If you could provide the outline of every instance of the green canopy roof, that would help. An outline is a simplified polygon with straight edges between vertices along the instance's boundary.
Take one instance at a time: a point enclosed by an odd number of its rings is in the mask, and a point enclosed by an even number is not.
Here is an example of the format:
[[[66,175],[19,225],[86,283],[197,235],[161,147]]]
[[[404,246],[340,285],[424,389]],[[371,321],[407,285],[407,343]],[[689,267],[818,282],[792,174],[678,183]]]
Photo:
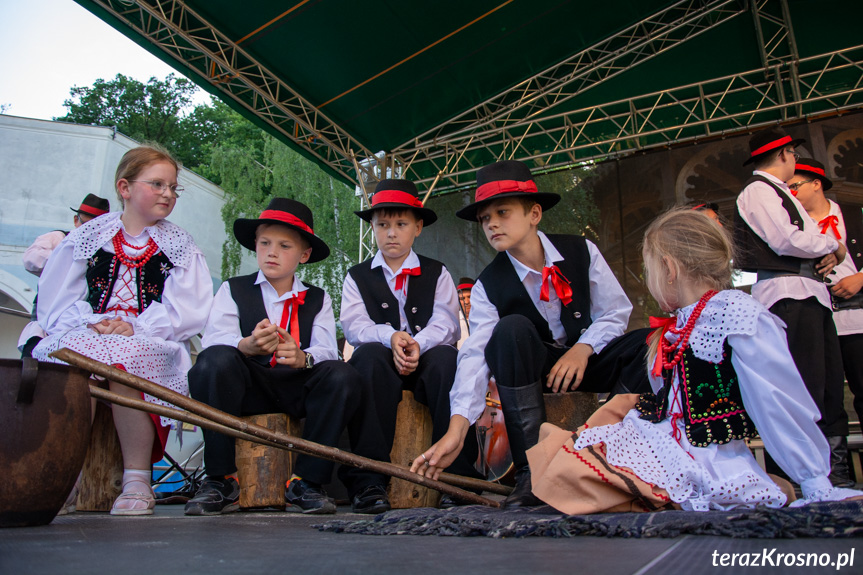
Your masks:
[[[574,1],[493,0],[414,2],[387,0],[293,0],[284,3],[265,0],[76,0],[252,120],[347,183],[357,184],[357,170],[368,171],[370,163],[394,166],[425,189],[441,191],[471,184],[476,168],[500,158],[521,158],[544,170],[740,132],[770,123],[784,123],[860,109],[863,104],[863,49],[857,27],[863,19],[863,4],[858,0],[690,0],[686,1],[622,0],[596,4]]]

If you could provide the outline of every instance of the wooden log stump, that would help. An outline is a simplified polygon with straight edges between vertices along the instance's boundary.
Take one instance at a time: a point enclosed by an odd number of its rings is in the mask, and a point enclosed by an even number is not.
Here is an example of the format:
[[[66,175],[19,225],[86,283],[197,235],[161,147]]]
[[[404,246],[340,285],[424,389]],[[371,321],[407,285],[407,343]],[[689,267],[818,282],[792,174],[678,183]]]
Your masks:
[[[90,443],[83,467],[78,500],[76,506],[76,511],[109,511],[122,490],[123,460],[119,439],[114,425],[111,407],[103,403],[97,402],[94,419],[91,428]]]
[[[413,460],[431,445],[432,433],[432,421],[428,408],[416,401],[411,391],[403,391],[402,399],[398,406],[395,439],[390,456],[393,463],[410,466]],[[435,490],[392,477],[388,490],[391,507],[395,509],[402,509],[422,507],[437,507],[441,495]]]
[[[546,412],[546,421],[566,430],[574,431],[584,424],[587,420],[599,407],[598,398],[595,393],[573,392],[569,393],[547,393],[543,394]]]
[[[288,451],[237,439],[235,458],[240,489],[239,507],[246,508],[284,507],[284,487],[291,475],[296,455]],[[300,421],[285,414],[272,413],[243,417],[244,421],[297,437],[301,437],[301,428]]]

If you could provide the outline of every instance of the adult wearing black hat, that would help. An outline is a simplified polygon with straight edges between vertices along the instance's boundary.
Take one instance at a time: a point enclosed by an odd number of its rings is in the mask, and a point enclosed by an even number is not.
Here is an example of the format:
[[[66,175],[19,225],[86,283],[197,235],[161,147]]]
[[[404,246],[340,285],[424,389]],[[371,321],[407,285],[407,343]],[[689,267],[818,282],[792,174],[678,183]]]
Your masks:
[[[233,230],[239,244],[255,251],[260,270],[250,275],[235,277],[224,282],[215,296],[202,342],[203,349],[188,377],[192,397],[236,416],[276,412],[305,418],[303,438],[335,448],[344,429],[349,426],[353,452],[375,459],[387,458],[377,419],[371,415],[370,390],[365,388],[354,368],[339,360],[331,298],[321,289],[303,282],[295,275],[299,265],[323,260],[330,252],[325,242],[315,234],[312,213],[303,203],[287,198],[274,198],[258,218],[235,220]],[[185,508],[186,515],[215,515],[237,510],[239,495],[233,438],[205,430],[204,459],[208,478]],[[314,514],[336,513],[335,503],[321,488],[332,475],[333,463],[300,454],[285,490],[286,511]],[[384,489],[386,477],[368,471],[342,468],[339,476],[346,485],[355,512],[377,513],[390,509]]]
[[[55,230],[41,235],[26,249],[22,257],[22,261],[26,270],[36,276],[40,276],[51,254],[69,232],[62,230]],[[108,200],[88,193],[78,208],[69,208],[76,214],[73,218],[73,224],[76,228],[93,219],[110,211],[110,204]],[[34,303],[31,315],[31,322],[27,324],[19,337],[18,348],[23,357],[31,357],[33,349],[46,334],[36,321],[36,299]]]
[[[757,272],[758,279],[751,291],[753,297],[786,323],[789,349],[797,367],[821,415],[818,425],[826,438],[844,436],[848,434],[847,417],[843,409],[834,409],[833,393],[843,385],[839,344],[832,318],[830,293],[822,280],[845,256],[845,247],[832,236],[823,234],[786,183],[794,177],[798,155],[794,148],[804,140],[794,139],[779,128],[769,128],[754,134],[750,140],[750,157],[744,165],[752,163],[755,170],[736,201],[735,235],[738,251],[737,266],[746,271]],[[769,462],[768,471],[778,474],[782,471]],[[823,452],[827,452],[826,439]]]
[[[863,418],[863,296],[860,292],[863,285],[863,256],[858,249],[850,249],[845,259],[834,268],[834,272],[828,280],[833,300],[833,318],[838,335],[845,377],[854,396],[854,405],[859,417]],[[848,248],[863,246],[863,210],[860,205],[835,202],[825,197],[824,192],[832,188],[833,182],[827,176],[825,166],[813,158],[798,158],[794,176],[789,182],[789,188],[810,215],[817,223],[821,233],[833,237]],[[834,485],[841,487],[852,487],[854,482],[850,477],[847,448],[847,438],[841,434],[827,437],[831,450],[831,471],[830,478]],[[837,419],[836,413],[844,412],[844,384],[836,389],[827,389],[825,395],[825,411],[821,415],[828,420]],[[837,376],[835,382],[842,382]]]

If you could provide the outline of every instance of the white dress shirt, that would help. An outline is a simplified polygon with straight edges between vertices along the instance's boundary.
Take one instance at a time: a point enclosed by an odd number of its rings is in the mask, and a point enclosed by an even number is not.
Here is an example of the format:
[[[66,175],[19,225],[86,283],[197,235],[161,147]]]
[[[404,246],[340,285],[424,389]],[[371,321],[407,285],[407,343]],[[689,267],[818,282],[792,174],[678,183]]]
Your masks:
[[[383,270],[385,280],[398,303],[399,316],[401,325],[399,329],[385,324],[376,324],[370,317],[355,281],[349,273],[345,279],[342,296],[341,323],[347,341],[355,347],[368,343],[381,343],[390,349],[392,335],[397,331],[404,331],[410,334],[419,345],[421,353],[440,345],[456,345],[460,336],[458,317],[459,309],[458,295],[452,277],[444,265],[437,281],[434,297],[433,312],[425,327],[417,332],[408,324],[404,311],[407,293],[410,288],[411,276],[406,277],[405,289],[396,291],[395,286],[397,277],[402,268],[417,268],[421,264],[416,253],[412,249],[397,273],[391,270],[380,251],[374,257],[371,264],[372,270],[379,267]]]
[[[54,250],[67,235],[61,231],[51,231],[37,237],[34,241],[25,251],[22,257],[22,261],[26,270],[32,274],[40,276],[48,259]]]
[[[466,340],[459,353],[455,382],[450,394],[451,414],[464,416],[472,423],[483,413],[488,382],[491,374],[485,359],[485,348],[500,317],[496,308],[490,301],[481,281],[477,281],[471,292],[470,337]],[[613,339],[623,334],[627,326],[632,306],[609,266],[595,245],[587,240],[590,261],[589,272],[591,324],[577,342],[590,345],[597,354]],[[543,274],[522,264],[507,252],[517,274],[538,311],[547,321],[556,344],[563,346],[568,338],[560,319],[561,303],[554,289],[549,289],[549,302],[539,301]],[[564,259],[544,233],[538,232],[545,255],[545,266],[550,266]]]
[[[778,255],[809,259],[823,257],[838,250],[838,242],[832,237],[820,234],[817,226],[798,200],[792,195],[787,185],[771,174],[756,170],[754,174],[767,178],[788,195],[800,214],[803,225],[802,230],[789,220],[788,212],[784,209],[781,198],[768,183],[757,181],[752,183],[744,189],[738,197],[737,204],[741,217],[760,238]],[[797,276],[783,276],[759,281],[751,289],[752,296],[768,308],[782,299],[803,300],[813,296],[828,309],[832,308],[828,289],[824,284],[813,279]]]
[[[838,335],[842,336],[863,333],[863,309],[847,309],[849,310],[834,311],[833,315]],[[861,246],[850,246],[845,259],[838,265],[834,269],[836,273],[830,276],[832,285],[836,285],[841,279],[859,273],[851,256],[851,249],[861,250]],[[838,205],[833,200],[828,200],[831,206],[829,215],[834,215],[838,217],[837,229],[841,237],[841,243],[847,247],[847,233],[842,212]],[[831,237],[835,237],[831,228],[827,228],[827,232]]]
[[[203,349],[217,344],[237,347],[243,337],[240,326],[239,310],[231,294],[230,285],[226,280],[221,286],[215,295],[202,340]],[[316,362],[338,359],[338,353],[334,315],[330,296],[325,292],[321,309],[314,318],[309,342],[300,342],[300,348],[314,357]],[[279,296],[264,274],[259,269],[255,283],[260,287],[267,316],[271,323],[279,325],[284,309],[285,301],[308,289],[295,274],[291,290]]]

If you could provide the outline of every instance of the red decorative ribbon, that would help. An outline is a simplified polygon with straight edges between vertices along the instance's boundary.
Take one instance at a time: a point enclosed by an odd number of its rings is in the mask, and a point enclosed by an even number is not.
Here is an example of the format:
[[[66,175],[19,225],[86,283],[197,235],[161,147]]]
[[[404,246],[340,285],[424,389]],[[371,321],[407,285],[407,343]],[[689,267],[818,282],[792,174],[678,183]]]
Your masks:
[[[298,316],[298,306],[303,304],[305,299],[306,291],[301,291],[290,298],[285,300],[282,314],[280,322],[280,328],[288,330],[289,334],[294,340],[299,348],[300,344],[300,334]],[[270,361],[270,366],[273,367],[278,363],[275,351]],[[290,328],[287,327],[290,320]]]
[[[775,149],[792,142],[791,136],[786,136],[782,138],[769,143],[751,152],[751,158],[756,156]]]
[[[104,210],[84,204],[81,204],[78,210],[80,212],[84,212],[91,215],[95,216],[99,216],[108,213],[108,211]]]
[[[564,306],[568,305],[572,300],[573,291],[570,286],[570,282],[565,278],[556,265],[543,268],[542,277],[542,284],[540,296],[541,301],[549,302],[549,282],[547,281],[550,277],[553,286],[558,297]]]
[[[420,266],[415,268],[403,268],[400,273],[396,277],[395,290],[397,291],[405,289],[405,281],[408,276],[418,276],[421,274],[421,270]]]
[[[795,171],[805,171],[817,174],[826,177],[826,173],[824,169],[816,167],[803,164],[797,163],[795,167]]]
[[[514,192],[536,193],[538,190],[534,181],[499,180],[486,183],[478,187],[475,196],[475,201],[478,202],[485,200],[501,193]]]
[[[312,228],[307,225],[304,221],[290,213],[276,210],[264,210],[258,219],[266,219],[275,220],[286,223],[299,228],[313,235],[314,235]]]
[[[393,203],[404,204],[407,206],[415,208],[422,208],[424,207],[421,201],[417,198],[409,193],[398,190],[380,190],[373,195],[371,201],[371,206],[373,207],[382,203]]]
[[[821,226],[821,233],[826,234],[828,229],[831,229],[836,239],[841,239],[841,236],[837,226],[838,222],[838,217],[835,215],[829,215],[817,223]]]
[[[661,329],[659,337],[664,338],[667,331],[676,325],[677,319],[674,317],[657,317],[651,316],[649,319],[650,327],[654,329]],[[657,351],[656,356],[652,370],[652,374],[656,377],[661,376],[662,368],[662,359],[661,344]],[[648,343],[655,332],[651,332],[647,337]]]

